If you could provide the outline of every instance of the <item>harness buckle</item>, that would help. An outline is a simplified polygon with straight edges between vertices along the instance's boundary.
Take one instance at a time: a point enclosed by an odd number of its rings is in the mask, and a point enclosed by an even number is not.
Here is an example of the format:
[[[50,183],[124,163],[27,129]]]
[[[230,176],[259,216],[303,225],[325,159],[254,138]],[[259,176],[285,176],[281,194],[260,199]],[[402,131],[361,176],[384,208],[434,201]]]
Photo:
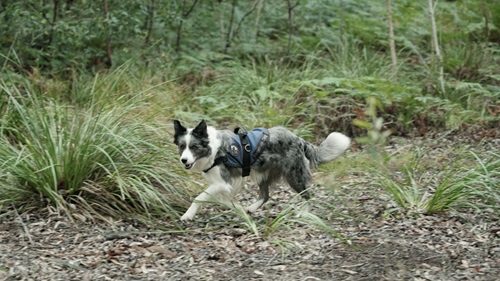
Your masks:
[[[249,153],[251,152],[251,149],[250,144],[246,144],[244,147],[245,151]]]

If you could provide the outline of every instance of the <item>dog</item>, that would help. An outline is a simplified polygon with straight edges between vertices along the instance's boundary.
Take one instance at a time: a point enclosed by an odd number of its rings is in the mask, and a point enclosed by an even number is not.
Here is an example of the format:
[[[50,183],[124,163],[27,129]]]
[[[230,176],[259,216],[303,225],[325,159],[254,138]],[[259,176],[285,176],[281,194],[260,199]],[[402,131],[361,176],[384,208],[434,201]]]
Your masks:
[[[201,172],[209,184],[208,188],[196,198],[181,218],[182,221],[192,220],[203,203],[209,201],[216,201],[226,204],[232,204],[233,198],[242,188],[244,181],[244,176],[249,175],[250,179],[259,186],[259,197],[257,201],[246,208],[246,212],[253,213],[269,200],[269,190],[272,186],[281,182],[285,182],[305,199],[310,199],[310,194],[308,188],[312,183],[311,169],[316,169],[319,164],[330,162],[336,158],[350,147],[350,138],[338,132],[330,133],[326,139],[318,146],[311,144],[284,128],[279,126],[266,129],[261,128],[257,130],[238,134],[227,130],[219,130],[206,124],[203,119],[195,128],[185,128],[179,120],[174,120],[174,142],[179,149],[180,161],[185,169]],[[255,150],[254,154],[246,157],[242,164],[241,155],[250,154],[250,150]],[[259,135],[255,140],[250,139],[255,134]]]

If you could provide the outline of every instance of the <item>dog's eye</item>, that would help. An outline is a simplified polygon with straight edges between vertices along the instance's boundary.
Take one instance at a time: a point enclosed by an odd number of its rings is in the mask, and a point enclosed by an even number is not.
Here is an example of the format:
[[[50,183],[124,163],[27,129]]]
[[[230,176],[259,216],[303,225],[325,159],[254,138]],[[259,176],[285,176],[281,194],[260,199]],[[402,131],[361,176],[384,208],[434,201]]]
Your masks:
[[[180,144],[179,146],[180,150],[181,148],[182,150],[186,148],[186,145],[184,144]]]
[[[198,145],[196,144],[193,144],[189,145],[190,150],[191,149],[195,149],[198,148]]]

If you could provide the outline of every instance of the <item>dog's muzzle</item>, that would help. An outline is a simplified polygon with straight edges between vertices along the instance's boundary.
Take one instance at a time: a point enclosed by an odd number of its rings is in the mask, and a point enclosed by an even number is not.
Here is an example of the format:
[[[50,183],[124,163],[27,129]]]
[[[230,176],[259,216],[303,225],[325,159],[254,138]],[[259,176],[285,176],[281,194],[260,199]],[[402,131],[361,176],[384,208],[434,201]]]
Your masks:
[[[187,161],[189,161],[185,158],[181,158],[181,161],[184,165],[186,170],[187,169],[191,169],[193,166],[194,162],[189,164],[187,164]]]

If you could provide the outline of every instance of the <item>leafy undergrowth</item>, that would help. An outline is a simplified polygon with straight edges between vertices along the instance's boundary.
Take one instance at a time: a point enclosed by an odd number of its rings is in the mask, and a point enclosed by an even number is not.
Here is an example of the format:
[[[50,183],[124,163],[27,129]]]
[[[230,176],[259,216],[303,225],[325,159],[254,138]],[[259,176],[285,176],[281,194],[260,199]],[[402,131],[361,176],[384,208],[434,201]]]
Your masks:
[[[194,81],[189,82],[190,88],[183,85],[177,89],[173,98],[176,117],[195,123],[202,117],[216,124],[225,125],[242,124],[249,127],[283,125],[296,130],[302,137],[313,138],[319,135],[326,135],[333,129],[347,133],[351,136],[360,137],[366,132],[352,121],[371,122],[371,115],[366,113],[372,101],[375,101],[378,114],[384,121],[384,128],[389,129],[393,135],[407,136],[424,135],[438,131],[459,130],[472,125],[490,129],[496,135],[493,129],[498,125],[498,98],[500,92],[495,78],[489,83],[472,83],[465,81],[449,81],[446,93],[442,93],[412,76],[415,67],[425,67],[405,62],[400,79],[391,81],[388,73],[377,69],[388,68],[389,62],[386,57],[375,53],[367,55],[362,46],[352,46],[348,44],[339,48],[350,54],[345,59],[344,72],[339,65],[322,54],[312,54],[304,59],[298,67],[277,61],[270,61],[263,64],[229,59],[223,63],[213,63],[209,60],[197,60],[200,76],[195,76]],[[365,69],[373,60],[377,62],[369,70]],[[492,78],[496,76],[492,70]]]
[[[375,147],[383,147],[392,135],[419,135],[432,127],[432,134],[446,129],[451,134],[469,125],[482,134],[470,134],[476,139],[498,137],[498,131],[487,127],[499,122],[495,112],[494,91],[476,85],[471,88],[485,90],[480,97],[472,94],[465,104],[434,96],[421,95],[417,87],[389,81],[380,72],[378,77],[333,77],[327,63],[313,56],[298,68],[275,65],[242,64],[231,60],[213,69],[207,81],[188,89],[171,81],[160,82],[154,74],[147,79],[149,72],[137,72],[134,78],[127,74],[135,69],[133,64],[125,64],[113,72],[95,76],[91,84],[84,80],[77,83],[70,98],[60,98],[63,85],[35,76],[30,80],[18,78],[4,81],[1,90],[4,94],[1,106],[5,116],[0,124],[0,156],[2,160],[0,199],[3,205],[12,204],[43,206],[48,203],[70,216],[83,215],[90,219],[127,214],[167,215],[176,221],[178,207],[187,205],[188,191],[198,186],[197,181],[187,178],[176,162],[176,150],[171,143],[171,128],[167,118],[179,118],[194,122],[202,118],[212,120],[211,124],[219,127],[284,125],[307,140],[320,139],[332,130],[344,132],[353,138],[369,152]],[[444,165],[438,185],[420,194],[411,190],[428,184],[429,178],[418,179],[421,172],[408,165],[402,179],[399,170],[385,164],[389,157],[372,155],[372,161],[381,161],[382,166],[373,167],[380,175],[378,183],[394,196],[403,208],[412,208],[430,212],[445,209],[463,196],[447,201],[453,194],[449,190],[470,191],[469,184],[484,186],[496,179],[497,162],[468,155],[475,166],[465,166],[467,172]],[[462,184],[458,178],[470,180]],[[444,200],[439,199],[439,194],[445,194]],[[437,124],[444,124],[444,128],[437,128]],[[428,199],[429,190],[434,196]],[[477,97],[483,103],[475,103]],[[498,155],[492,153],[490,159]]]

